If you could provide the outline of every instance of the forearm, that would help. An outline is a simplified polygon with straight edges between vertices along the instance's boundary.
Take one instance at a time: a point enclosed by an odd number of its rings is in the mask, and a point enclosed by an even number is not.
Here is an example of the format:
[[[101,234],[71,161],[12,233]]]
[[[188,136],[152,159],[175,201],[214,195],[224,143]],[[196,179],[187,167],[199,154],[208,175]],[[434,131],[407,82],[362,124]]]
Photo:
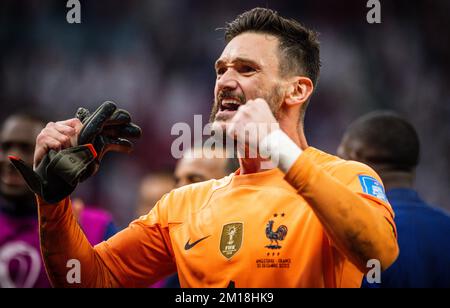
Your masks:
[[[311,161],[307,155],[302,155],[295,163],[300,168],[292,168],[286,175],[286,180],[297,189],[299,193],[309,204],[323,225],[328,235],[338,248],[356,265],[363,271],[367,270],[367,261],[371,259],[378,259],[383,269],[388,267],[395,259],[398,253],[397,243],[392,228],[380,210],[369,205],[366,200],[333,177]]]
[[[41,251],[43,256],[47,272],[54,287],[111,287],[117,285],[116,281],[108,270],[95,250],[90,244],[79,226],[77,221],[72,213],[70,199],[66,198],[57,205],[49,205],[38,198]],[[80,267],[80,279],[79,283],[73,283],[68,277],[72,277],[74,266],[67,263],[70,260],[74,260],[79,261]]]
[[[362,270],[367,270],[366,265],[369,259],[379,259],[382,267],[386,269],[395,259],[398,252],[396,240],[389,223],[380,211],[366,203],[367,201],[313,162],[289,137],[282,132],[279,131],[272,135],[272,141],[266,140],[265,146],[272,152],[277,154],[271,158],[282,171],[286,173],[286,179],[310,205],[324,227],[328,235],[335,245],[356,265]]]

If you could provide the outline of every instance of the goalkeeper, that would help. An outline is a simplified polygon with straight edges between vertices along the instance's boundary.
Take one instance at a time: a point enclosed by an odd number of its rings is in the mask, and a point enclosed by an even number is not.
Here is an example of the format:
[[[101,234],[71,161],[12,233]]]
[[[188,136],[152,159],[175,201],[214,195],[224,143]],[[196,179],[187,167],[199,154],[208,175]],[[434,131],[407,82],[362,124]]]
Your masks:
[[[226,131],[230,137],[243,141],[248,124],[265,125],[273,129],[260,133],[256,139],[239,145],[250,149],[267,148],[274,168],[263,171],[261,155],[253,159],[239,152],[240,169],[227,177],[186,186],[175,190],[164,196],[147,215],[133,222],[124,230],[105,242],[93,247],[87,241],[71,213],[69,195],[79,181],[93,174],[101,162],[98,158],[109,150],[125,151],[130,148],[121,133],[113,134],[101,112],[82,125],[78,119],[59,122],[47,126],[38,137],[35,156],[36,173],[22,172],[38,195],[42,251],[49,276],[55,286],[110,287],[145,287],[177,271],[181,287],[359,287],[369,260],[376,259],[383,270],[393,263],[398,253],[393,212],[385,196],[381,180],[373,170],[362,164],[341,159],[308,146],[303,129],[304,114],[319,74],[319,47],[315,33],[293,20],[287,19],[268,9],[253,9],[237,17],[225,30],[227,45],[216,63],[215,99],[211,116],[215,129]],[[81,263],[81,283],[72,285],[67,280],[67,261],[75,258]],[[94,147],[75,141],[86,135],[85,141]],[[97,123],[91,133],[86,123]],[[56,178],[65,178],[62,182],[51,181]],[[51,151],[65,149],[57,153]]]

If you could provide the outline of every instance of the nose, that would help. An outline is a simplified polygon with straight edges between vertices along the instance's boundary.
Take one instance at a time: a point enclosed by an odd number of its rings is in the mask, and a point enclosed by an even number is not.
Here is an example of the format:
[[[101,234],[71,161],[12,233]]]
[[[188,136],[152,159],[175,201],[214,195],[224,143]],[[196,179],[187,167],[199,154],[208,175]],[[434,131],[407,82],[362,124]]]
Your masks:
[[[233,90],[237,88],[239,84],[237,78],[236,74],[233,69],[230,68],[226,70],[226,72],[219,77],[216,82],[216,88],[218,91],[225,90]]]

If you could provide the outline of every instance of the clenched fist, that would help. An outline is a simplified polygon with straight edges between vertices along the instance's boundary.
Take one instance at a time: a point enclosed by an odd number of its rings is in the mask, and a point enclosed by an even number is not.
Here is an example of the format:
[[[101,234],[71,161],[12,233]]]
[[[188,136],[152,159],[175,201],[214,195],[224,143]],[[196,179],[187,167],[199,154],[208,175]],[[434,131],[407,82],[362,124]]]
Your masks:
[[[227,132],[226,133],[229,137],[237,140],[239,149],[247,158],[254,158],[258,155],[260,142],[271,133],[280,129],[279,125],[272,112],[267,102],[261,98],[247,101],[246,104],[240,106],[233,117],[226,121],[219,121],[213,124],[213,129],[220,129]]]
[[[129,138],[139,138],[141,134],[141,129],[131,122],[131,116],[127,111],[117,108],[113,102],[105,102],[91,114],[86,108],[79,108],[76,118],[49,124],[37,136],[33,169],[26,165],[20,158],[11,156],[10,160],[24,178],[31,190],[48,203],[56,203],[71,194],[79,182],[83,181],[97,172],[102,158],[109,151],[128,153],[132,151],[133,145]]]
[[[83,125],[79,119],[75,118],[68,120],[48,123],[44,129],[39,134],[36,139],[36,144],[34,156],[34,170],[38,166],[42,159],[51,149],[57,152],[64,149],[78,145],[77,144],[77,139]]]

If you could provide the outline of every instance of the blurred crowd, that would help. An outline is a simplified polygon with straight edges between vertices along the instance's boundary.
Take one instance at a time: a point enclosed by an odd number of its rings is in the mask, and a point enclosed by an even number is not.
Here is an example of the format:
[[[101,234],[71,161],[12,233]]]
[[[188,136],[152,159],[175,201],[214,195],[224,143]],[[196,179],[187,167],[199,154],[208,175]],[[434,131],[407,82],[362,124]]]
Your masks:
[[[366,1],[283,1],[188,1],[81,1],[81,24],[67,24],[65,1],[22,1],[4,0],[0,4],[0,116],[2,120],[16,111],[33,110],[45,114],[49,119],[56,120],[72,117],[80,105],[93,110],[104,100],[112,100],[132,113],[133,119],[144,130],[132,156],[122,157],[111,155],[98,175],[80,187],[76,196],[110,210],[118,226],[123,227],[136,216],[137,192],[141,178],[150,173],[173,173],[175,162],[170,153],[171,142],[177,137],[170,134],[171,128],[177,122],[193,123],[193,114],[202,114],[206,124],[212,102],[215,77],[213,66],[224,44],[221,27],[241,11],[257,6],[267,6],[304,23],[320,33],[322,59],[322,70],[319,84],[306,116],[306,135],[311,145],[334,154],[344,130],[351,121],[369,111],[381,108],[395,110],[409,120],[417,129],[422,144],[421,163],[417,171],[417,189],[431,203],[450,209],[450,99],[449,20],[450,2],[444,0],[432,1],[382,1],[382,24],[371,25],[366,22]]]

